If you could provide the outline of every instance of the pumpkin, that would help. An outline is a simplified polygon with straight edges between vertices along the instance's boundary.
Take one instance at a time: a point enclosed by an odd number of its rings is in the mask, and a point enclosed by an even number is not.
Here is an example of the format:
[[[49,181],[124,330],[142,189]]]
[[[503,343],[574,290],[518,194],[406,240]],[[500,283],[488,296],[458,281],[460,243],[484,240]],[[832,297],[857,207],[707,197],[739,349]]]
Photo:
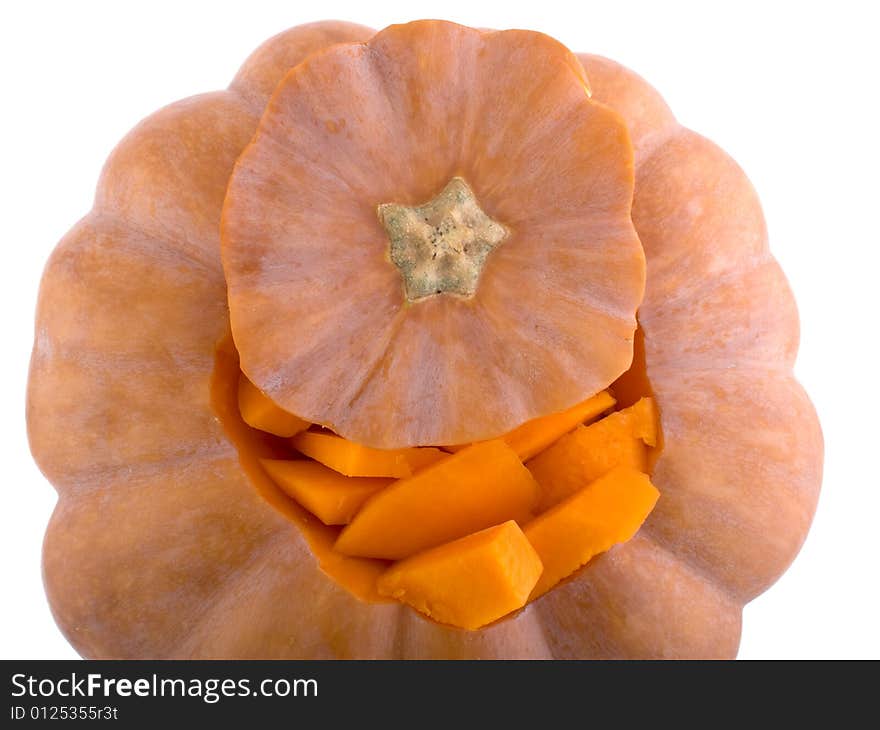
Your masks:
[[[174,103],[141,122],[115,149],[102,172],[93,209],[61,240],[46,267],[39,297],[27,406],[31,451],[60,496],[44,541],[44,577],[55,619],[75,648],[86,657],[423,658],[674,658],[735,656],[743,605],[770,585],[796,556],[812,518],[821,478],[822,437],[812,405],[791,374],[799,335],[794,300],[769,248],[758,198],[739,167],[713,143],[680,126],[657,92],[632,72],[598,55],[574,55],[547,37],[523,31],[481,32],[438,21],[420,21],[380,32],[336,21],[296,27],[269,40],[245,62],[228,89]],[[566,485],[558,500],[539,494],[541,480],[571,474],[546,454],[613,405],[625,409],[649,397],[659,416],[658,434],[635,422],[614,431],[656,449],[638,465],[623,463],[582,490]],[[395,473],[305,476],[278,463],[293,462],[290,437],[318,460]],[[450,521],[429,507],[442,502],[443,485],[458,485],[475,503]],[[387,534],[416,512],[431,530],[426,539],[415,523],[389,553]],[[393,598],[424,607],[441,596],[455,598],[434,621]],[[339,492],[340,503],[312,497],[319,477]],[[512,477],[481,487],[495,463]],[[620,522],[591,519],[591,510],[620,511]],[[469,582],[459,568],[463,559],[483,580]]]
[[[656,419],[651,398],[642,398],[634,405],[616,412],[590,426],[579,425],[553,442],[550,446],[528,462],[528,469],[541,486],[539,510],[545,510],[576,492],[585,484],[592,483],[617,466],[627,465],[642,473],[649,470],[649,456],[647,446],[657,446]]]

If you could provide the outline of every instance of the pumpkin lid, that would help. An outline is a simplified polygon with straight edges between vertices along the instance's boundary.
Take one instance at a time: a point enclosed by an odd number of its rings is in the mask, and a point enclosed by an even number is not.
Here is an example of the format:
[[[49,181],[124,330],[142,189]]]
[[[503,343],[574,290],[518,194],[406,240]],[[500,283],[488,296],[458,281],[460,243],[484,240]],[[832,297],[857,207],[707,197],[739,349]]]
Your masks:
[[[630,218],[633,189],[633,155],[627,129],[616,113],[590,99],[585,73],[574,55],[550,37],[527,31],[483,32],[439,20],[389,27],[365,43],[336,45],[311,57],[290,71],[276,89],[251,143],[239,159],[228,188],[222,223],[222,250],[233,333],[244,373],[282,408],[360,443],[379,448],[462,443],[498,436],[528,420],[565,409],[606,387],[630,366],[636,311],[644,292],[645,258]]]

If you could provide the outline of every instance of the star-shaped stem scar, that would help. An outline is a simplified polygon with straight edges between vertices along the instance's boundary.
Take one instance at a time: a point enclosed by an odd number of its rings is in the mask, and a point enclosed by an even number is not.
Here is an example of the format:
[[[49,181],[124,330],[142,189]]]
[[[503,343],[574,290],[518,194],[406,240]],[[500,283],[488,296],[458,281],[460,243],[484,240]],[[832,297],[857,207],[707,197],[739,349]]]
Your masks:
[[[435,198],[422,206],[408,206],[391,203],[378,206],[378,215],[389,236],[389,250],[391,262],[399,269],[404,283],[406,297],[411,303],[430,296],[447,293],[467,297],[474,296],[482,269],[490,252],[504,241],[508,233],[504,226],[490,218],[480,207],[471,189],[462,178],[454,177]]]

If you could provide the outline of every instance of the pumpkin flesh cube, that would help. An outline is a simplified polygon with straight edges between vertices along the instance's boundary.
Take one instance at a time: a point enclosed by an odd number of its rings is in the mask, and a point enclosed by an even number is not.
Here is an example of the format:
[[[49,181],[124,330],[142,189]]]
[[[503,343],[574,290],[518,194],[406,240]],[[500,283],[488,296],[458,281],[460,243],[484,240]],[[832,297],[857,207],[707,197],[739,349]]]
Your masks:
[[[410,478],[398,481],[369,499],[337,539],[335,548],[346,555],[400,560],[419,552],[509,520],[524,523],[530,519],[537,499],[537,484],[511,448],[502,439],[475,444],[434,464]]]
[[[239,379],[238,396],[239,409],[243,420],[251,427],[281,437],[291,437],[303,431],[309,427],[309,423],[282,409],[252,383],[245,375],[241,374]]]
[[[598,554],[606,551],[616,544],[625,542],[634,536],[656,504],[659,494],[646,474],[627,467],[618,467],[549,510],[525,526],[524,532],[542,560],[544,570],[529,600],[537,598]]]
[[[515,521],[509,521],[417,554],[392,566],[377,582],[378,592],[407,604],[437,621],[470,630],[476,629],[524,606],[542,571],[542,561]]]
[[[656,412],[652,398],[643,398],[634,405],[610,415],[588,426],[581,426],[559,439],[556,443],[528,462],[527,466],[540,486],[539,512],[548,509],[618,466],[627,466],[642,472],[648,472],[648,446],[655,446],[657,442]]]
[[[286,493],[327,525],[340,525],[349,523],[355,514],[369,497],[392,483],[394,479],[344,476],[315,461],[260,459],[261,465],[276,484]]]
[[[579,425],[594,418],[615,404],[615,398],[606,390],[564,411],[528,421],[516,429],[502,437],[517,453],[522,461],[526,461],[548,448],[553,443]]]
[[[447,456],[442,450],[434,448],[408,448],[387,450],[375,449],[358,444],[331,433],[304,432],[299,434],[291,440],[292,445],[303,454],[312,458],[339,473],[351,477],[380,477],[403,478],[409,477],[419,470]]]

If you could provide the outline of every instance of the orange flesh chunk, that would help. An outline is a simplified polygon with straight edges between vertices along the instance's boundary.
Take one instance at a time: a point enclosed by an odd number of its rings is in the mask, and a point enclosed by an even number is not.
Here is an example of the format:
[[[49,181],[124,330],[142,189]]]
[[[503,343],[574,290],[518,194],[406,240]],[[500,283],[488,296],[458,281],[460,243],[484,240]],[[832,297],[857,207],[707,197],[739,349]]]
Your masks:
[[[615,400],[609,391],[603,391],[565,411],[528,421],[510,432],[500,437],[508,443],[518,454],[522,461],[526,461],[545,449],[551,444],[580,424],[594,418],[615,404]],[[440,447],[449,452],[456,453],[469,444],[459,444]]]
[[[544,570],[529,599],[537,598],[587,562],[594,556],[630,539],[638,530],[656,504],[660,492],[651,484],[647,475],[628,467],[618,467],[549,510],[525,526],[524,533],[539,555],[544,566]]]
[[[537,498],[537,485],[514,451],[501,439],[475,444],[445,458],[410,478],[401,480],[378,493],[366,503],[340,535],[334,548],[347,555],[400,560],[416,553],[511,519],[523,523],[529,520]]]
[[[444,452],[436,448],[408,448],[389,450],[375,449],[357,444],[332,433],[303,432],[294,437],[291,442],[295,449],[339,473],[351,477],[383,477],[404,478],[412,476],[415,472],[447,456]]]
[[[394,565],[378,579],[377,588],[380,595],[393,597],[438,621],[471,630],[481,627],[524,605],[542,572],[542,563],[535,550],[514,520],[501,524],[415,555]]]
[[[280,408],[245,376],[241,374],[239,379],[238,390],[238,400],[239,410],[244,421],[253,428],[282,437],[291,437],[305,430],[311,424]]]
[[[517,453],[522,461],[526,461],[542,451],[580,424],[597,416],[615,404],[615,398],[607,391],[603,391],[565,411],[529,421],[502,437]]]
[[[344,476],[316,462],[303,460],[298,461],[261,459],[262,466],[279,487],[327,525],[340,525],[349,523],[355,514],[369,497],[392,483],[393,479]]]
[[[643,472],[648,472],[648,454],[646,446],[654,446],[657,442],[656,412],[652,398],[642,398],[632,406],[612,414],[589,426],[580,426],[531,460],[527,466],[539,484],[541,493],[538,510],[543,512],[621,464]]]

